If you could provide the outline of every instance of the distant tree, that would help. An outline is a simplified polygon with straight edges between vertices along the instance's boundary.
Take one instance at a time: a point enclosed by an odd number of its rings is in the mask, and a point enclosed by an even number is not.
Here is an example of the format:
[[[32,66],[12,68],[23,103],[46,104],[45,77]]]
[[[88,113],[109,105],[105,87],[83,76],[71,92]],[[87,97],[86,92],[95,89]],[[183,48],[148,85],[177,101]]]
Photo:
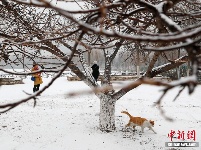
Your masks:
[[[6,112],[23,103],[35,98],[51,85],[62,73],[66,68],[70,68],[82,81],[92,88],[97,97],[100,99],[100,114],[99,118],[100,126],[100,130],[109,132],[115,130],[115,103],[128,92],[133,89],[142,84],[148,84],[166,87],[163,94],[156,104],[158,105],[163,115],[168,119],[163,113],[161,106],[160,108],[161,101],[166,92],[171,89],[178,86],[183,86],[182,90],[178,92],[178,96],[186,86],[189,90],[189,95],[193,92],[197,84],[197,74],[200,67],[200,35],[201,31],[200,22],[200,2],[196,0],[137,0],[133,1],[129,0],[109,0],[103,1],[95,0],[91,1],[75,2],[83,9],[71,11],[63,9],[65,7],[59,7],[60,1],[56,3],[44,1],[23,1],[1,0],[0,20],[1,27],[0,31],[1,45],[1,59],[5,62],[2,66],[1,70],[13,74],[2,68],[9,65],[14,67],[20,63],[24,65],[24,68],[31,68],[23,61],[25,57],[31,62],[37,60],[48,63],[51,67],[41,70],[44,72],[56,72],[58,73],[49,84],[38,92],[28,97],[17,102],[1,105],[2,112]],[[117,55],[123,48],[127,47],[126,52],[130,51],[133,57],[137,51],[136,45],[140,46],[144,54],[154,52],[144,75],[127,86],[123,87],[118,91],[114,91],[111,81],[111,77],[112,63]],[[189,61],[192,65],[192,75],[184,81],[181,81],[174,85],[167,83],[148,79],[181,65]],[[95,82],[91,75],[90,68],[87,61],[87,54],[95,49],[101,50],[96,56],[103,54],[104,60],[104,73],[101,85]],[[159,66],[155,66],[160,56],[168,51],[179,51],[180,49],[185,50],[187,55],[178,56],[171,59],[167,57],[168,63]],[[59,64],[55,63],[51,63],[50,58],[61,60]],[[72,3],[63,0],[62,6],[67,5]],[[52,57],[45,57],[48,53]],[[12,61],[10,58],[11,54],[13,57]]]

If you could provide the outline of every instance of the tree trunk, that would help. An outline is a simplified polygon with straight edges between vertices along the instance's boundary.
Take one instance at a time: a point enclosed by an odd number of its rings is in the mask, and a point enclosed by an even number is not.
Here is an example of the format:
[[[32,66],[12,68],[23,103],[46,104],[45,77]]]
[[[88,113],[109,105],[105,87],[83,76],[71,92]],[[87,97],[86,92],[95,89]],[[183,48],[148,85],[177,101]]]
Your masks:
[[[137,77],[140,77],[140,60],[139,53],[139,49],[137,49]]]
[[[139,79],[140,75],[140,66],[137,65],[137,76]]]
[[[180,67],[179,65],[176,69],[177,75],[177,79],[180,79]]]
[[[188,60],[187,65],[187,76],[190,76],[190,62]]]
[[[149,64],[148,69],[147,67],[146,75],[144,76],[149,77],[151,76],[151,72],[154,67],[155,62],[157,61],[159,56],[160,56],[162,52],[155,52],[151,61]]]
[[[116,100],[111,98],[109,95],[102,95],[100,98],[100,111],[99,122],[100,130],[103,131],[110,132],[115,130],[115,106]]]

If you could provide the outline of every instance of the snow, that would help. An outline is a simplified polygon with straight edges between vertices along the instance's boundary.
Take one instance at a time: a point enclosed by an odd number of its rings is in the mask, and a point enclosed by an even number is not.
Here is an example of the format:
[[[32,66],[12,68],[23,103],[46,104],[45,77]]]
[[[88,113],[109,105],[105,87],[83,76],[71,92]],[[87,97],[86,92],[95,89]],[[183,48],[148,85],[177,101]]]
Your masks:
[[[171,84],[172,85],[174,86],[183,84],[189,82],[196,82],[197,80],[197,76],[196,75],[192,75],[187,77],[182,77],[180,80],[172,81]]]
[[[161,87],[143,85],[131,91],[121,98],[116,104],[116,131],[108,133],[103,133],[98,129],[99,123],[99,99],[94,95],[78,95],[74,97],[68,97],[67,94],[72,91],[89,90],[91,89],[81,81],[67,81],[66,77],[61,77],[55,81],[55,83],[42,94],[37,101],[37,105],[33,109],[33,100],[21,105],[14,109],[6,113],[0,115],[0,150],[115,150],[142,150],[169,149],[165,146],[165,142],[170,142],[168,134],[172,130],[185,132],[185,136],[188,131],[195,130],[196,132],[196,142],[201,142],[201,127],[200,129],[201,121],[201,107],[200,96],[201,86],[198,86],[193,94],[189,96],[186,89],[175,102],[171,102],[177,94],[180,88],[172,89],[163,100],[162,107],[165,111],[166,115],[173,118],[174,122],[166,121],[161,115],[156,105],[153,107],[154,102],[158,100],[161,95]],[[11,85],[0,86],[0,103],[6,103],[27,97],[23,90],[31,94],[33,83],[29,78],[23,80],[25,84]],[[154,120],[155,122],[154,130],[158,133],[156,134],[146,128],[144,133],[140,133],[140,127],[136,127],[137,131],[134,132],[130,129],[125,129],[124,127],[128,122],[129,117],[121,113],[122,110],[126,110],[134,116],[139,116]],[[50,80],[50,78],[43,78],[44,82],[41,86],[45,86]],[[200,147],[196,148],[184,148],[185,150],[200,149]],[[185,138],[186,143],[192,141],[192,140]],[[174,137],[172,141],[181,141]]]

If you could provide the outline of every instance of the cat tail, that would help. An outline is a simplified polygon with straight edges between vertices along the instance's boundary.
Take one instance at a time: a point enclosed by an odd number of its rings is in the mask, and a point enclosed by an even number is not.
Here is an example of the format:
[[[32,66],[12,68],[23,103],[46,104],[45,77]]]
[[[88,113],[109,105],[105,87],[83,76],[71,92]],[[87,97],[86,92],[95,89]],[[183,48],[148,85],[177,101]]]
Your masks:
[[[126,111],[121,111],[121,113],[127,114],[131,119],[132,116]]]

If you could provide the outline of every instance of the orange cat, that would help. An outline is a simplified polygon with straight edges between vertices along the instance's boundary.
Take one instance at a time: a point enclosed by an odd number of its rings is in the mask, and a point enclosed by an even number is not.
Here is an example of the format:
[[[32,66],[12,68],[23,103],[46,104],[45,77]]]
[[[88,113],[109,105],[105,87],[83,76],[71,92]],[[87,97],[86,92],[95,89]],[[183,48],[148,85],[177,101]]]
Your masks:
[[[140,126],[142,131],[143,134],[144,132],[144,128],[147,127],[151,130],[156,134],[156,133],[153,129],[152,127],[154,126],[154,121],[149,120],[149,122],[147,119],[139,117],[134,117],[130,115],[127,111],[123,111],[120,113],[123,113],[128,115],[130,119],[128,125],[127,123],[126,128],[127,126],[131,126],[132,125],[135,130],[136,125],[137,126]]]

